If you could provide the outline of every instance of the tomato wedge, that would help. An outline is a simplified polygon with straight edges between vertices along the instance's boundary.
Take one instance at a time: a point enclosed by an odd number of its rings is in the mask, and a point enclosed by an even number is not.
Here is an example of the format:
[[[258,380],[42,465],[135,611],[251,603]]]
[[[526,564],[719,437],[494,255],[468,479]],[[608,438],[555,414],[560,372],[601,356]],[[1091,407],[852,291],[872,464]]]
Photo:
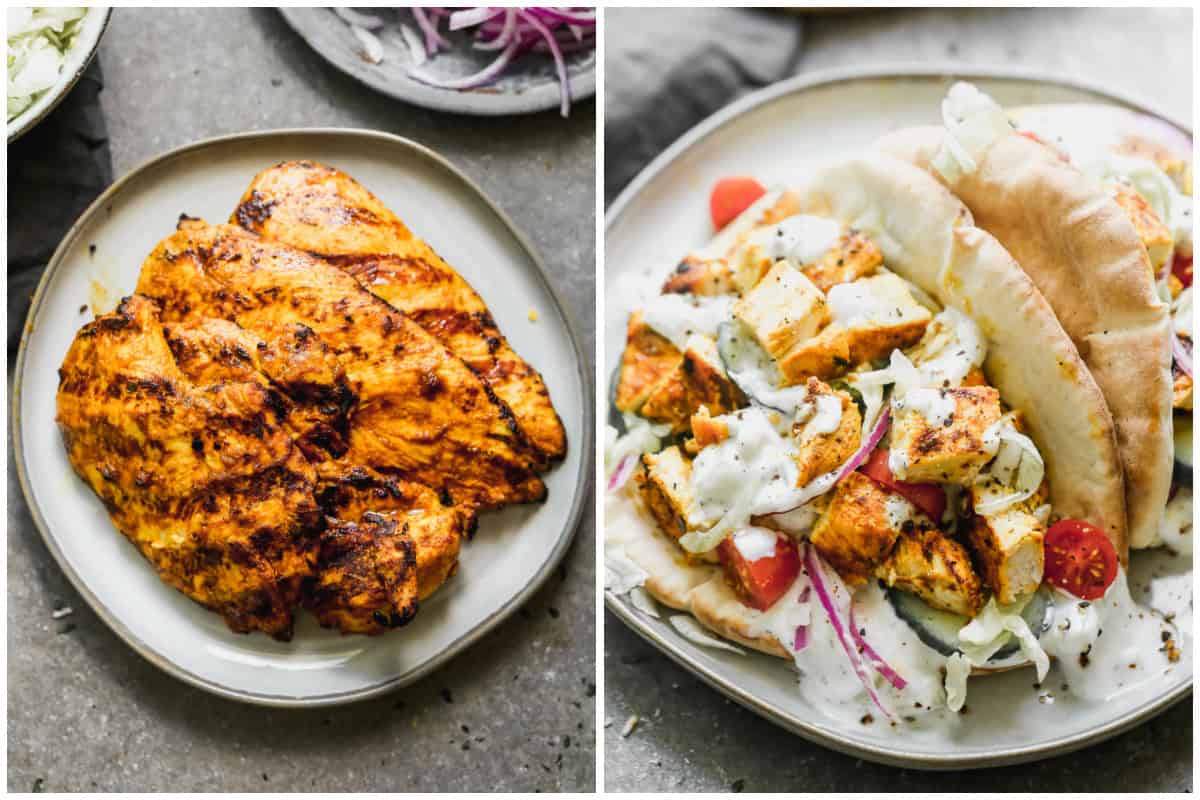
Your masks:
[[[1193,259],[1192,255],[1185,256],[1178,252],[1175,252],[1171,267],[1172,272],[1185,288],[1192,286],[1193,276]]]
[[[766,189],[754,178],[746,177],[729,177],[718,181],[710,196],[710,214],[714,228],[719,230],[739,215],[766,193]]]
[[[1080,519],[1065,519],[1051,525],[1044,538],[1044,553],[1045,557],[1044,576],[1045,581],[1084,600],[1100,599],[1116,578],[1118,569],[1118,556],[1112,544],[1098,527]]]
[[[800,559],[796,543],[786,535],[776,534],[774,554],[749,561],[737,547],[734,541],[743,531],[727,537],[718,547],[718,556],[737,593],[745,604],[762,611],[767,610],[785,593],[795,580],[800,570]]]
[[[940,521],[945,511],[947,503],[945,492],[937,483],[915,483],[902,481],[895,479],[888,464],[889,449],[885,448],[878,448],[871,453],[868,460],[859,470],[884,487],[901,495],[929,517],[935,523]]]

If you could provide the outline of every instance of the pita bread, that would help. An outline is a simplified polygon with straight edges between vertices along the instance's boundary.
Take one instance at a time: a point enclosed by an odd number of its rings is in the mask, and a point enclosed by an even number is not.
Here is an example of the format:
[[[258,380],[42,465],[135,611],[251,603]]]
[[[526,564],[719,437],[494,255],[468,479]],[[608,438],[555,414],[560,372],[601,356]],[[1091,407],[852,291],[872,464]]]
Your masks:
[[[979,168],[949,187],[969,208],[977,225],[989,232],[1008,250],[1051,304],[1104,394],[1114,422],[1124,474],[1130,545],[1135,548],[1150,546],[1156,539],[1158,523],[1169,494],[1172,466],[1172,387],[1169,308],[1157,295],[1148,255],[1127,215],[1100,185],[1060,159],[1050,148],[1015,133],[996,140],[979,161]],[[880,140],[879,147],[942,178],[929,166],[945,135],[940,126],[901,130]]]
[[[1046,301],[1003,248],[992,237],[972,225],[970,213],[947,190],[918,168],[886,154],[874,154],[822,170],[788,198],[800,213],[826,214],[862,231],[882,249],[888,267],[940,301],[976,319],[990,343],[985,370],[1005,401],[1022,410],[1045,461],[1055,510],[1065,515],[1084,516],[1103,527],[1115,541],[1125,541],[1124,493],[1111,420],[1101,394]],[[665,606],[692,613],[701,623],[723,637],[768,654],[787,658],[790,654],[772,635],[761,633],[755,623],[760,613],[740,603],[717,565],[688,561],[678,544],[659,531],[648,512],[643,508],[635,523],[623,514],[621,523],[604,531],[609,543],[623,544],[626,554],[648,574],[644,588]],[[987,667],[973,671],[982,674],[1004,670]]]

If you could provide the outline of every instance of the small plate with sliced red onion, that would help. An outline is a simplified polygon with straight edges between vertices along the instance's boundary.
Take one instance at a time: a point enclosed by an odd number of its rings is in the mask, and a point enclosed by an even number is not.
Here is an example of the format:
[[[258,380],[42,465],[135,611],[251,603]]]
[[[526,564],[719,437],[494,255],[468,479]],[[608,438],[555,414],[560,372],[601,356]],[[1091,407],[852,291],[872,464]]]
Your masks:
[[[325,60],[348,75],[393,98],[436,110],[479,115],[509,115],[557,109],[562,116],[569,116],[572,103],[594,95],[598,24],[594,7],[489,7],[323,8],[280,8],[287,23]]]

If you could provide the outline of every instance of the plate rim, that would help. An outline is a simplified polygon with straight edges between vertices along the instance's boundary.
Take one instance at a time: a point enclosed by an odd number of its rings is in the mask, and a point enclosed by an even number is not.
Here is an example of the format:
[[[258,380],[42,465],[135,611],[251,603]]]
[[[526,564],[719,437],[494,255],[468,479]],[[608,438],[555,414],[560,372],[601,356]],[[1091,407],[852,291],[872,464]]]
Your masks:
[[[273,129],[225,134],[186,144],[145,159],[107,187],[74,222],[51,256],[38,282],[24,324],[14,367],[10,412],[13,458],[21,491],[33,522],[59,568],[96,614],[134,651],[174,678],[221,697],[260,706],[287,708],[310,708],[334,706],[366,700],[409,685],[444,665],[505,621],[543,585],[564,557],[580,526],[593,478],[594,429],[592,372],[587,366],[577,319],[549,276],[544,259],[532,241],[474,180],[440,154],[411,139],[386,132],[359,128],[318,127]],[[582,389],[580,400],[582,419],[580,441],[573,446],[581,448],[574,493],[566,520],[553,546],[531,581],[480,622],[427,661],[400,674],[363,688],[315,696],[274,695],[229,687],[186,670],[136,636],[95,595],[65,559],[32,494],[21,430],[21,397],[28,342],[38,329],[37,320],[49,281],[62,266],[66,253],[85,227],[125,185],[149,170],[202,149],[238,142],[299,136],[339,137],[376,139],[407,150],[450,174],[487,206],[530,259],[537,277],[564,322],[575,359],[576,376]]]
[[[109,7],[91,7],[87,13],[91,14],[93,10],[102,12],[102,19],[96,26],[96,31],[85,56],[67,80],[63,81],[61,75],[59,81],[47,91],[47,95],[41,98],[11,121],[6,124],[8,145],[12,144],[35,127],[51,114],[69,94],[84,74],[99,51],[99,45],[111,21],[113,8]],[[50,97],[50,101],[38,109],[46,96]]]
[[[605,588],[605,606],[627,626],[662,653],[720,693],[767,720],[810,741],[848,755],[888,765],[927,770],[971,769],[1023,763],[1066,754],[1116,736],[1163,712],[1193,693],[1194,675],[1125,714],[1078,733],[1034,745],[1008,747],[983,755],[961,756],[912,752],[848,739],[789,712],[772,707],[704,665],[640,618],[628,603]],[[859,66],[827,68],[799,74],[750,93],[721,108],[686,131],[637,173],[605,211],[605,240],[635,199],[668,167],[691,148],[737,118],[782,97],[833,84],[882,79],[984,79],[1033,82],[1081,90],[1167,122],[1193,138],[1193,127],[1171,114],[1128,93],[1095,83],[1045,70],[987,65],[976,66],[946,61],[924,62],[901,61]],[[597,535],[605,536],[603,523]]]
[[[427,87],[415,82],[416,91],[411,94],[402,94],[385,81],[372,79],[352,71],[316,45],[298,23],[295,12],[321,10],[321,7],[280,7],[276,9],[293,32],[302,39],[307,47],[342,74],[376,92],[401,102],[436,111],[476,116],[505,116],[537,113],[556,109],[560,101],[557,92],[543,100],[530,100],[534,96],[509,93],[472,93]],[[574,76],[568,76],[572,104],[595,96],[596,72],[599,61],[598,54],[590,67]],[[476,100],[490,97],[507,99],[511,105],[489,102],[485,99],[477,103],[460,101],[465,97]]]

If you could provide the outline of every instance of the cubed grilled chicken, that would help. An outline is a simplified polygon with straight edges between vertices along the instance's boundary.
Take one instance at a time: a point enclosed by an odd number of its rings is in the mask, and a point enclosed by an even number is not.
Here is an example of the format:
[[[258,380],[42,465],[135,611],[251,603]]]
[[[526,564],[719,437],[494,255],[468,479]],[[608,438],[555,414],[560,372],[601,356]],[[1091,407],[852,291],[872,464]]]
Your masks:
[[[1015,504],[995,514],[973,516],[967,531],[967,540],[986,585],[1001,603],[1012,603],[1018,598],[1033,591],[1041,584],[1044,564],[1043,544],[1045,528],[1032,511],[1044,500],[1044,493],[1021,503]],[[972,504],[977,503],[982,492],[987,491],[984,487],[972,487],[969,494]]]
[[[844,231],[831,248],[815,261],[795,265],[823,292],[827,292],[832,286],[872,275],[884,261],[877,247],[857,230]],[[762,228],[743,235],[727,259],[734,289],[742,294],[754,288],[778,261],[763,240]],[[774,218],[771,224],[782,221]]]
[[[199,220],[181,220],[180,230],[160,243],[144,262],[137,290],[159,301],[168,325],[201,316],[231,320],[263,340],[285,327],[299,324],[311,329],[339,362],[356,397],[347,451],[336,461],[337,471],[346,476],[364,467],[431,487],[472,508],[483,509],[544,498],[546,488],[535,472],[535,459],[511,413],[479,376],[422,328],[359,285],[350,275],[298,250],[261,239],[235,226],[211,226]]]
[[[973,618],[983,607],[983,593],[980,578],[973,569],[969,553],[960,543],[927,524],[917,525],[909,523],[896,541],[894,548],[885,560],[876,569],[875,574],[889,586],[911,592],[919,596],[931,607]]]
[[[893,420],[891,438],[892,468],[897,477],[906,481],[970,484],[995,453],[985,446],[984,433],[1002,416],[998,391],[992,387],[978,386],[941,389],[923,389],[914,391],[893,406]],[[930,408],[943,402],[953,402],[953,411],[944,422],[929,419]],[[917,402],[918,393],[926,403]]]
[[[795,459],[799,472],[797,485],[804,486],[817,477],[837,468],[848,460],[860,447],[862,418],[858,408],[848,393],[834,390],[816,378],[810,378],[806,385],[810,397],[825,396],[839,397],[841,404],[841,418],[835,430],[828,432],[818,429],[816,418],[802,423],[798,422],[793,425],[793,435],[798,451]]]
[[[61,367],[57,404],[57,419],[72,467],[103,501],[116,528],[152,563],[162,580],[223,617],[232,631],[260,631],[289,640],[302,587],[314,572],[321,515],[314,498],[315,474],[287,431],[279,401],[272,390],[256,380],[191,380],[177,365],[165,338],[158,304],[136,294],[79,330]]]
[[[646,324],[640,311],[630,315],[627,328],[627,339],[620,366],[615,405],[622,412],[637,413],[647,398],[660,383],[668,378],[681,363],[683,357],[678,348]]]
[[[475,371],[502,402],[510,409],[541,465],[564,456],[566,445],[564,431],[540,374],[514,351],[496,325],[486,305],[474,288],[368,190],[341,171],[310,161],[285,162],[260,173],[252,181],[230,221],[267,239],[314,254],[354,276],[365,288],[408,316]]]
[[[747,405],[745,397],[723,370],[714,340],[701,335],[693,335],[688,341],[681,362],[672,372],[660,381],[642,404],[639,414],[649,420],[659,423],[670,423],[673,433],[683,433],[689,429],[691,416],[703,407],[716,416]]]
[[[661,290],[663,294],[675,293],[708,296],[726,294],[735,290],[728,264],[724,259],[708,259],[694,255],[690,255],[680,262],[675,271],[668,277]]]
[[[779,368],[787,384],[799,384],[814,376],[824,379],[843,374],[853,366],[885,357],[894,349],[903,349],[919,342],[932,317],[931,313],[914,299],[903,280],[893,274],[882,274],[831,287],[827,299],[834,320],[816,335],[799,343],[780,359]]]
[[[833,492],[833,498],[813,529],[810,540],[824,559],[830,563],[841,578],[851,586],[863,585],[874,573],[876,568],[890,553],[900,533],[899,527],[911,506],[900,496],[890,492],[862,473],[854,471],[839,482]]]
[[[787,260],[776,263],[756,285],[742,296],[733,306],[733,315],[750,330],[764,350],[776,359],[781,358],[795,346],[811,338],[829,322],[830,316],[824,294]]]
[[[873,275],[883,263],[883,256],[877,246],[857,230],[850,230],[843,233],[836,245],[825,254],[819,262],[802,265],[802,272],[823,292],[827,292],[835,285],[850,282]]]
[[[664,533],[676,539],[695,528],[689,521],[688,516],[692,501],[689,490],[691,465],[677,446],[671,446],[656,454],[642,454],[640,467],[634,477],[644,503]]]

